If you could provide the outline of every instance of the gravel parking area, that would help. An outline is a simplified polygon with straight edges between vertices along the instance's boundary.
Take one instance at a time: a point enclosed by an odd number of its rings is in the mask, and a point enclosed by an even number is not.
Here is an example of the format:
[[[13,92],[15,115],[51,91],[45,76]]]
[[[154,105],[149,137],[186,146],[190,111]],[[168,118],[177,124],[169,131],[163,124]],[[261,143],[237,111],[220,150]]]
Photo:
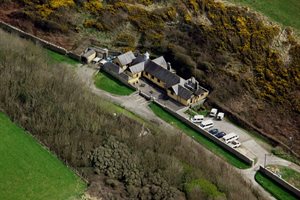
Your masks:
[[[211,128],[207,129],[208,131],[214,129],[218,129],[219,132],[224,132],[227,134],[233,132],[240,136],[239,137],[238,141],[242,142],[241,143],[241,147],[236,148],[236,150],[252,159],[256,159],[257,157],[257,152],[252,151],[252,149],[256,149],[257,147],[256,148],[257,143],[251,137],[247,131],[235,125],[225,118],[222,120],[217,120],[213,117],[205,117],[204,120],[213,120],[214,124],[215,125]],[[188,117],[188,116],[182,112],[179,114],[184,115],[187,119]],[[264,152],[260,153],[264,155],[265,151]],[[201,123],[196,123],[199,124]]]
[[[232,132],[237,133],[235,134],[239,135],[239,141],[242,143],[247,141],[251,139],[252,139],[245,130],[244,130],[237,126],[233,124],[225,118],[222,120],[217,120],[211,117],[207,117],[204,119],[212,119],[214,123],[214,127],[211,129],[216,128],[220,131],[222,131],[228,134]]]

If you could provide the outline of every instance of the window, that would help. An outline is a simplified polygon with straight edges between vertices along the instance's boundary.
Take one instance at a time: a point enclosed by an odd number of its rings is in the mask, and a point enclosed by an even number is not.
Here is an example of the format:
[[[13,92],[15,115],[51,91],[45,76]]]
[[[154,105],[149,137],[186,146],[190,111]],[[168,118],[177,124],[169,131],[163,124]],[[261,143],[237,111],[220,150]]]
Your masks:
[[[151,79],[154,79],[154,77],[155,76],[151,75]]]
[[[160,81],[161,80],[157,79],[158,83],[160,83]]]

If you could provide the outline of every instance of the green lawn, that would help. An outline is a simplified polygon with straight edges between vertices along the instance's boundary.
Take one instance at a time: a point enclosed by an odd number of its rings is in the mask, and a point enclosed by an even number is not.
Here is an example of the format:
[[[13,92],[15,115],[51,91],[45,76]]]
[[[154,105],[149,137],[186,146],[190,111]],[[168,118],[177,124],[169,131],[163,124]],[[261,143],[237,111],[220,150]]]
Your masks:
[[[12,123],[8,117],[2,113],[0,113],[0,182],[0,199],[11,200],[21,200],[25,199],[44,200],[63,200],[79,198],[84,192],[86,184],[59,160],[53,155],[46,150],[32,137],[19,127]]]
[[[289,26],[293,27],[299,31],[300,29],[300,1],[298,0],[230,0],[231,2],[238,3],[248,6],[254,9],[255,10],[259,11],[273,20],[280,23],[285,26]]]
[[[75,65],[79,64],[81,63],[71,58],[66,55],[63,55],[48,49],[46,49],[48,55],[51,59],[50,63],[65,63],[69,64],[73,66],[77,66]]]
[[[165,121],[171,124],[177,128],[178,128],[184,132],[188,135],[192,137],[198,142],[204,146],[208,149],[227,161],[234,166],[241,169],[245,169],[250,167],[249,165],[221,147],[212,141],[208,138],[199,133],[184,123],[182,122],[174,116],[166,111],[158,105],[152,102],[149,106],[154,113],[159,117]]]
[[[96,87],[103,90],[113,94],[124,96],[129,95],[134,92],[134,90],[125,85],[121,82],[105,72],[99,72],[95,77],[95,83]]]
[[[279,170],[279,172],[282,178],[286,181],[298,188],[300,188],[300,173],[288,167],[276,165],[269,165],[268,167]]]
[[[297,200],[297,198],[292,194],[285,190],[280,186],[271,180],[263,174],[261,172],[257,172],[255,176],[255,180],[265,189],[269,192],[276,198],[279,200]]]

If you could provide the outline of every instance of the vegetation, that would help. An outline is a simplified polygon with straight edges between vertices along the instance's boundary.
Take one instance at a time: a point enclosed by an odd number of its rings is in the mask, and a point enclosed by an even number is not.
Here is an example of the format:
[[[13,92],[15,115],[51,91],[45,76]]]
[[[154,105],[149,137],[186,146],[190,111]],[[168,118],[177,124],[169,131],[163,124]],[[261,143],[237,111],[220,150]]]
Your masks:
[[[262,12],[265,15],[269,17],[273,20],[282,24],[286,26],[290,26],[296,29],[300,30],[300,21],[299,23],[300,15],[300,2],[296,0],[286,0],[288,1],[273,0],[272,3],[266,0],[259,1],[243,0],[230,0],[235,3],[239,3],[243,5],[249,6],[255,10]]]
[[[129,95],[134,92],[134,90],[125,85],[121,82],[107,73],[105,72],[99,72],[95,77],[95,83],[96,87],[103,90],[113,94],[120,95]]]
[[[279,200],[296,200],[297,198],[287,191],[282,188],[282,187],[278,185],[263,174],[261,172],[257,172],[255,176],[256,181],[264,188],[268,191],[276,198]]]
[[[300,46],[293,33],[292,28],[282,28],[266,21],[259,15],[246,8],[225,4],[219,1],[209,0],[185,0],[163,1],[141,0],[107,1],[101,2],[92,0],[72,1],[68,0],[59,2],[53,1],[41,1],[15,0],[20,8],[16,10],[14,5],[11,14],[3,14],[14,24],[22,25],[21,21],[26,20],[32,26],[23,28],[31,32],[63,35],[74,38],[74,42],[66,41],[67,47],[76,49],[79,44],[86,45],[91,44],[109,47],[120,50],[133,50],[148,51],[155,55],[163,55],[183,78],[189,78],[192,74],[205,86],[211,90],[210,99],[216,104],[225,106],[234,114],[244,119],[264,132],[271,137],[291,148],[295,152],[299,154],[300,150],[299,128],[300,96],[298,89],[300,78]],[[271,4],[265,0],[253,3],[249,0],[231,0],[237,2],[250,3],[268,14],[276,20],[278,15],[281,23],[288,24],[294,22],[294,26],[298,27],[299,23],[298,17],[299,3],[294,0],[284,1],[276,0]],[[295,145],[290,146],[288,137],[295,135]],[[96,38],[89,42],[85,38]]]
[[[282,178],[286,181],[293,185],[297,188],[300,188],[300,173],[288,167],[276,165],[268,165],[267,167],[273,172],[274,172],[281,175],[281,179]]]
[[[140,123],[120,113],[114,115],[109,109],[107,102],[87,91],[83,84],[77,80],[72,69],[60,64],[49,64],[41,49],[28,42],[16,38],[1,31],[0,46],[0,104],[0,109],[6,113],[11,119],[19,124],[35,136],[63,160],[76,169],[89,181],[88,193],[106,199],[116,198],[123,199],[143,199],[147,198],[158,199],[198,199],[207,193],[197,189],[189,191],[184,188],[184,184],[200,179],[204,179],[215,186],[219,192],[224,194],[226,199],[265,199],[265,197],[249,184],[236,170],[219,158],[211,155],[198,145],[191,143],[185,136],[175,132],[172,136],[166,130],[151,122]],[[243,185],[243,191],[239,189],[238,185]],[[221,199],[217,196],[211,199]],[[189,170],[183,170],[188,166]]]
[[[1,174],[0,191],[0,199],[14,200],[17,199],[45,199],[50,200],[78,198],[83,194],[86,187],[85,183],[78,177],[59,160],[45,149],[39,145],[35,139],[23,130],[11,122],[8,117],[1,113],[0,114],[0,155],[0,170]]]
[[[71,58],[69,58],[69,57],[58,53],[51,50],[47,50],[47,53],[51,59],[50,62],[53,63],[64,63],[69,64],[73,66],[78,66],[76,65],[81,64],[79,62]]]
[[[276,147],[271,150],[272,154],[273,154],[284,159],[288,160],[297,164],[300,165],[300,160],[289,152],[286,151],[280,147]]]
[[[229,152],[225,150],[221,147],[206,137],[194,130],[190,127],[166,111],[158,105],[152,102],[149,106],[154,113],[159,117],[165,121],[178,128],[204,146],[208,149],[227,161],[234,166],[241,169],[245,169],[250,167],[250,166]]]

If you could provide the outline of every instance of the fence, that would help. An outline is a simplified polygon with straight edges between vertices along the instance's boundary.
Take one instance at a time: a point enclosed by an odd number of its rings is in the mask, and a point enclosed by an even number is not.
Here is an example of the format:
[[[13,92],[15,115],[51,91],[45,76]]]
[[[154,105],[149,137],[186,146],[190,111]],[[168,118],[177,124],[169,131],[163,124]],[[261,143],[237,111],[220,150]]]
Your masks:
[[[233,148],[232,148],[217,138],[212,135],[208,132],[206,130],[202,129],[188,119],[187,119],[171,109],[157,101],[158,100],[154,100],[155,104],[156,103],[168,112],[192,128],[198,132],[199,132],[217,144],[227,151],[231,153],[237,157],[242,160],[246,163],[252,166],[254,164],[254,160],[242,154]]]
[[[269,170],[265,168],[262,166],[260,166],[259,171],[278,184],[295,195],[299,198],[300,198],[300,190],[295,187],[284,180]]]

